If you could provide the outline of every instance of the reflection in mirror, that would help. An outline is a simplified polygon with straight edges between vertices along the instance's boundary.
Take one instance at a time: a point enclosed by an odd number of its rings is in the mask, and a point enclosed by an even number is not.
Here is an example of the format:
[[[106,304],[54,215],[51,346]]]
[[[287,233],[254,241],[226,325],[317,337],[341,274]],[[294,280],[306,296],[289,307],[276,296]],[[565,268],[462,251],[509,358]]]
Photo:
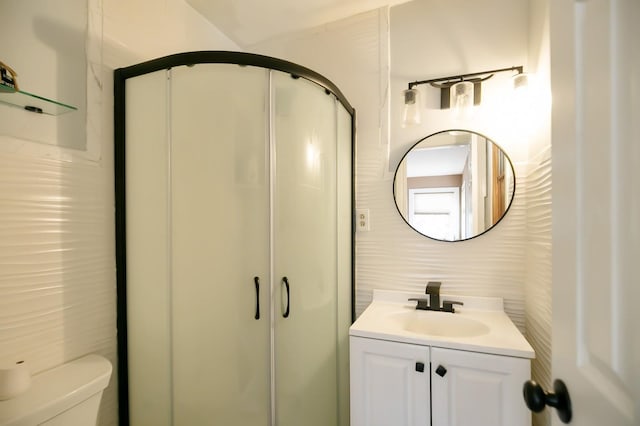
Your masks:
[[[420,140],[405,154],[396,171],[394,182],[394,197],[398,210],[406,222],[416,231],[430,238],[445,241],[458,241],[473,238],[489,230],[503,218],[511,205],[515,191],[515,174],[511,161],[501,148],[483,135],[471,131],[451,130],[437,133]]]

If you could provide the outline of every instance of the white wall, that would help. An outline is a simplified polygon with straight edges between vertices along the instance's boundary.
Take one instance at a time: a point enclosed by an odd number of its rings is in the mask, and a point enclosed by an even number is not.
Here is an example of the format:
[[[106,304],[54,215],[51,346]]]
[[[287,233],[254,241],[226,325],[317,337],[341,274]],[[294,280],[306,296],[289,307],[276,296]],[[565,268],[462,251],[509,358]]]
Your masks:
[[[238,46],[205,19],[183,0],[110,0],[104,2],[104,63],[109,68],[116,68],[178,52],[204,50],[241,50]]]
[[[34,374],[88,353],[100,353],[116,364],[116,326],[113,167],[113,69],[166,54],[191,50],[239,50],[235,45],[181,0],[111,0],[103,4],[98,0],[90,0],[90,25],[99,36],[98,51],[104,34],[104,64],[101,52],[89,52],[91,79],[97,83],[98,93],[91,94],[87,105],[88,137],[98,150],[91,155],[72,150],[66,150],[30,141],[27,133],[0,139],[0,284],[0,359],[26,359]],[[7,56],[30,59],[21,64],[19,71],[25,86],[31,75],[47,77],[38,80],[39,92],[56,94],[61,88],[80,83],[36,55],[23,55],[15,50],[21,46],[4,43]],[[116,369],[103,400],[99,425],[117,425]],[[57,13],[74,15],[77,1],[65,0],[56,2]],[[74,50],[76,45],[84,46],[84,38],[77,40],[75,35],[61,48]],[[65,135],[51,129],[44,137],[55,143]],[[26,26],[20,30],[36,38],[34,26]],[[34,24],[42,21],[45,9],[32,16]],[[39,118],[26,116],[24,130],[28,133],[28,124]],[[4,41],[21,35],[13,34],[9,37],[2,33]],[[0,105],[0,113],[4,114],[7,107]],[[38,46],[26,47],[37,51]]]

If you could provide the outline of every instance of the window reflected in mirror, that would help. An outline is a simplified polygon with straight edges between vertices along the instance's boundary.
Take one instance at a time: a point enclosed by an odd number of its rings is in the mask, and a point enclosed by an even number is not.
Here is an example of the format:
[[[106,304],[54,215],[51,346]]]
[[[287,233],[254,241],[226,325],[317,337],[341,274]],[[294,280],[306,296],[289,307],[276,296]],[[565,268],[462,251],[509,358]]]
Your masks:
[[[433,134],[417,142],[403,157],[396,171],[394,182],[394,198],[399,212],[408,225],[421,234],[433,239],[445,241],[458,241],[473,238],[484,233],[496,225],[509,210],[515,191],[515,175],[513,166],[508,156],[497,144],[481,134],[469,131],[451,130]]]

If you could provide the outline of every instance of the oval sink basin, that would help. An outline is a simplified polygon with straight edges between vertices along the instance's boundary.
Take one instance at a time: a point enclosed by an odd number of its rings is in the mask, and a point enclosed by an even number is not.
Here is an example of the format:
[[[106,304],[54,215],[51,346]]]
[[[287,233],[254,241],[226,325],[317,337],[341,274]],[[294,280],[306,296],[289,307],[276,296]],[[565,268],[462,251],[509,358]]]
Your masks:
[[[480,336],[489,333],[489,327],[481,322],[468,318],[464,317],[459,314],[428,311],[419,311],[415,311],[405,312],[393,315],[394,319],[400,322],[401,327],[407,331],[419,334],[435,336],[466,337]]]

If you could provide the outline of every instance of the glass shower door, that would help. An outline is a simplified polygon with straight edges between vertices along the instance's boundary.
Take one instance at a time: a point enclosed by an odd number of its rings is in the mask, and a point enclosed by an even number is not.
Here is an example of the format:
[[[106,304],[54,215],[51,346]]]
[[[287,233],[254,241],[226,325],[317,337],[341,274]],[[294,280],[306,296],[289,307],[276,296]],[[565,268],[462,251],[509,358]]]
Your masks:
[[[269,156],[267,140],[268,72],[260,68],[223,64],[199,64],[192,67],[176,67],[171,70],[170,105],[171,232],[172,262],[171,280],[173,424],[177,426],[208,425],[268,425],[270,416],[270,323]]]
[[[129,421],[132,426],[145,425],[170,426],[172,421],[171,382],[169,266],[169,215],[167,209],[167,202],[169,194],[168,181],[167,103],[168,99],[167,72],[163,70],[132,78],[127,81],[126,174],[126,196],[127,284],[126,289],[128,393]]]
[[[351,318],[351,116],[333,96],[314,83],[284,73],[257,67],[226,64],[201,64],[170,68],[127,80],[127,317],[129,416],[131,425],[184,426],[200,425],[293,426],[348,426],[348,328]]]
[[[294,79],[288,74],[272,71],[272,93],[274,97],[274,128],[273,137],[275,153],[274,223],[275,343],[275,409],[277,426],[336,426],[338,422],[337,299],[337,280],[336,123],[336,104],[334,96],[325,94],[324,89],[306,80]]]

